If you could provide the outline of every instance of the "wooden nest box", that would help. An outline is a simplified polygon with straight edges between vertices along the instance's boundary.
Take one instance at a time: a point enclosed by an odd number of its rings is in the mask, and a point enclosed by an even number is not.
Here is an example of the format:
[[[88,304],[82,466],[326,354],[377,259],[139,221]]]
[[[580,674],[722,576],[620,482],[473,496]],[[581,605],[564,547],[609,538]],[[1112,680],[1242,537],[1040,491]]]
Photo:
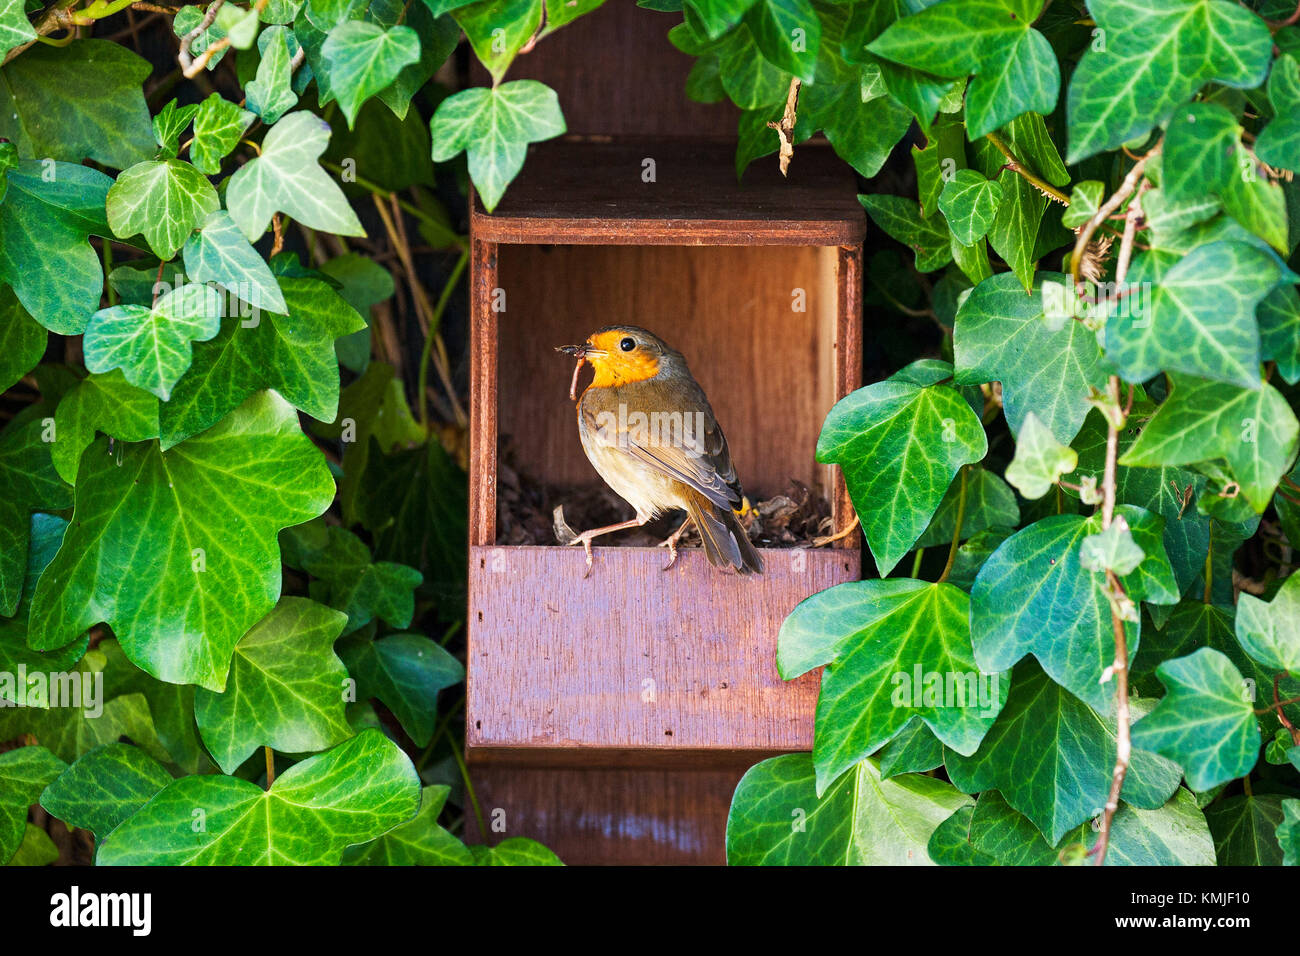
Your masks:
[[[510,76],[539,78],[558,90],[571,135],[532,147],[523,171],[491,215],[472,200],[470,542],[466,748],[485,814],[505,823],[487,841],[526,835],[546,842],[570,863],[722,862],[726,812],[735,784],[748,766],[773,754],[810,749],[819,674],[785,683],[775,671],[776,638],[781,623],[800,599],[861,575],[858,535],[819,549],[762,549],[765,573],[747,577],[718,572],[698,549],[684,549],[671,571],[663,548],[619,546],[619,534],[598,540],[590,578],[581,547],[502,545],[496,537],[501,440],[509,435],[513,467],[556,488],[600,482],[581,449],[569,386],[574,362],[553,350],[612,323],[644,326],[684,353],[726,433],[741,482],[752,501],[780,494],[796,478],[829,500],[835,529],[846,528],[854,515],[839,469],[815,464],[816,439],[830,406],[860,385],[861,259],[865,220],[851,170],[823,147],[801,146],[784,181],[773,157],[755,163],[738,184],[734,169],[734,109],[686,103],[683,88],[690,61],[667,43],[668,17],[614,3],[574,23],[516,61]]]

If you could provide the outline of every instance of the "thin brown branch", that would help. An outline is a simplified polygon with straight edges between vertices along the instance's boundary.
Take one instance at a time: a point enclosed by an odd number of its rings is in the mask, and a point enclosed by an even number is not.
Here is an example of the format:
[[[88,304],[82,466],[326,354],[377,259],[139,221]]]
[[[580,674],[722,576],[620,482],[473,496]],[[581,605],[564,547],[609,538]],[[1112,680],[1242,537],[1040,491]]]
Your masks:
[[[1016,173],[1025,179],[1039,191],[1050,199],[1066,206],[1070,205],[1069,196],[1023,165],[1014,155],[1007,144],[995,133],[986,133],[986,138],[1002,153],[1007,160],[1006,168]]]
[[[1079,230],[1071,260],[1071,273],[1076,286],[1080,283],[1079,267],[1094,234],[1099,226],[1114,213],[1135,190],[1144,173],[1147,161],[1161,149],[1159,142],[1154,148],[1138,161],[1126,176],[1120,187]],[[1116,287],[1122,287],[1122,281],[1117,272]],[[1129,232],[1126,221],[1125,233]]]
[[[783,177],[787,175],[789,166],[793,156],[793,136],[797,118],[797,107],[802,81],[797,77],[792,77],[789,87],[783,115],[780,122],[767,122],[767,127],[776,131],[779,138],[779,168]]]

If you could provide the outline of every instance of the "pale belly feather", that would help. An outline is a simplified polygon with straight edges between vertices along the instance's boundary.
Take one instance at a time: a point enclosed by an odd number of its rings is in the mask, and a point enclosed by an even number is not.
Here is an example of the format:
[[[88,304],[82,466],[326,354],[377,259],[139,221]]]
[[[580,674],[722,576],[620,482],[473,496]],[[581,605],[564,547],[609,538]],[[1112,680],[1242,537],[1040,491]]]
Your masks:
[[[603,440],[597,429],[588,429],[580,414],[578,420],[580,436],[584,450],[593,466],[610,488],[632,505],[639,517],[648,517],[678,508],[684,507],[679,483],[635,458],[628,452]]]

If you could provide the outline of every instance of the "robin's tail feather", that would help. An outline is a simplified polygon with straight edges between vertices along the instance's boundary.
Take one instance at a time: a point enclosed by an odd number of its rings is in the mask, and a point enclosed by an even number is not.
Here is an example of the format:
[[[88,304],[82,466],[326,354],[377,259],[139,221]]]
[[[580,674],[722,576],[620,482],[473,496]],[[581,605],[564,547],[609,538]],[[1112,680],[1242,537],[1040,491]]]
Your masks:
[[[741,574],[762,573],[762,560],[733,512],[721,508],[699,495],[690,495],[686,510],[700,532],[707,559],[712,565],[723,568],[731,567]]]

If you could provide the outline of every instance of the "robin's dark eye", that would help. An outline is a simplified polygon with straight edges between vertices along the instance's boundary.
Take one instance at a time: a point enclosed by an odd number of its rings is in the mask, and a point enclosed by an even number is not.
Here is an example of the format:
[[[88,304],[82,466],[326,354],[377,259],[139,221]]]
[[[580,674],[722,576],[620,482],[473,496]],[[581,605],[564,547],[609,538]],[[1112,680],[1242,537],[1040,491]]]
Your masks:
[[[620,343],[620,347],[623,351],[628,352],[633,351],[636,347],[636,343],[634,339],[630,337],[624,337]]]

